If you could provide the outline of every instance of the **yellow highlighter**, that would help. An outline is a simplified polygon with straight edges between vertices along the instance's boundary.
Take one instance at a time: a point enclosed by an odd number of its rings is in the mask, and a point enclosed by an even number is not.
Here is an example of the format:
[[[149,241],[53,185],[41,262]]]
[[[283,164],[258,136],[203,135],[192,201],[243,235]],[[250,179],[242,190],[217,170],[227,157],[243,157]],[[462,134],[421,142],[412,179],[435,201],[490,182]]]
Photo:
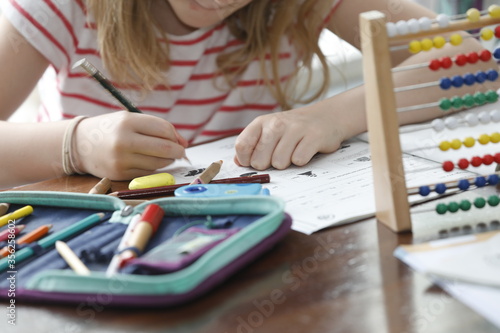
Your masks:
[[[146,176],[133,179],[129,184],[129,188],[130,190],[150,188],[155,187],[164,186],[175,185],[175,178],[171,174],[167,173],[159,173],[155,174]]]
[[[9,223],[9,221],[18,219],[26,216],[31,214],[33,211],[33,207],[29,205],[24,207],[23,207],[9,214],[4,215],[0,217],[0,227],[5,225]]]

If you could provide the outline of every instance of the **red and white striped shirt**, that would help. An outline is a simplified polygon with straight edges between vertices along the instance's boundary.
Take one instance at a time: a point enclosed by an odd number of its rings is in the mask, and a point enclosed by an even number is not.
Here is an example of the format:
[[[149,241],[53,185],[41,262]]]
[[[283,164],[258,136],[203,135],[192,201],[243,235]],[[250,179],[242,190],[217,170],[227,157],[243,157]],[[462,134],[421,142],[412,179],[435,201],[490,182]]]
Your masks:
[[[198,143],[220,137],[238,133],[257,116],[280,110],[278,103],[262,82],[259,60],[255,60],[237,79],[236,88],[229,91],[223,77],[213,78],[217,68],[215,60],[220,53],[240,47],[240,43],[231,34],[226,24],[222,23],[214,27],[203,28],[182,36],[168,35],[170,45],[171,68],[167,74],[170,87],[158,86],[151,93],[145,94],[133,89],[122,89],[124,94],[142,111],[165,119],[173,124],[182,136],[192,143]],[[93,116],[124,109],[102,87],[79,68],[72,69],[73,64],[85,57],[108,77],[99,54],[95,27],[88,22],[83,0],[5,0],[0,2],[3,14],[36,49],[49,60],[51,65],[44,74],[38,85],[42,103],[38,117],[39,121],[53,121],[70,118],[80,115]],[[279,57],[279,69],[282,80],[286,80],[295,69],[298,59],[296,50],[284,36]],[[332,9],[332,13],[341,0],[335,0]]]

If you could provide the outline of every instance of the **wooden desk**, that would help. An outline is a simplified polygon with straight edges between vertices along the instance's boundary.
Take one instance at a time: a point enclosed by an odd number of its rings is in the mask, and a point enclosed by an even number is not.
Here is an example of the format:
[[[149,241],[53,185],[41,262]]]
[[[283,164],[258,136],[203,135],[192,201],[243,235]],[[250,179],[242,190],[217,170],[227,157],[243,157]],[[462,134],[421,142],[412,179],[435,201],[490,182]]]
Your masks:
[[[411,235],[396,235],[372,219],[333,228],[309,236],[292,231],[278,246],[232,277],[220,286],[196,301],[176,308],[122,310],[106,308],[91,298],[88,305],[17,304],[17,327],[8,326],[5,315],[0,320],[0,332],[27,332],[31,333],[58,332],[186,332],[243,333],[266,332],[427,332],[467,332],[499,332],[496,328],[477,314],[430,283],[426,278],[414,273],[391,254],[398,243],[411,243]],[[99,180],[93,177],[79,176],[53,180],[19,188],[23,190],[36,190],[86,192]],[[113,183],[113,191],[127,188],[125,183]]]

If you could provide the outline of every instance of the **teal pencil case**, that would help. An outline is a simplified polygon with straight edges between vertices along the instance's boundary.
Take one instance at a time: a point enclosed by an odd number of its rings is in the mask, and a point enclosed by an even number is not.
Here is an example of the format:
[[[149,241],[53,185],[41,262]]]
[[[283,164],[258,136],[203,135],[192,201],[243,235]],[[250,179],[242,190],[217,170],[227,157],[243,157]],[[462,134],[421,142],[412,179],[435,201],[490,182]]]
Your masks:
[[[285,213],[283,201],[272,196],[256,195],[218,198],[194,198],[174,197],[152,200],[134,207],[126,205],[122,200],[112,196],[59,192],[13,192],[0,192],[0,202],[10,203],[9,213],[29,204],[33,207],[33,213],[2,227],[1,231],[21,224],[26,227],[15,239],[43,225],[52,225],[49,234],[34,242],[13,247],[11,240],[0,243],[0,247],[9,246],[9,254],[0,260],[0,298],[7,300],[12,299],[36,302],[81,303],[89,299],[102,300],[101,305],[125,307],[155,307],[176,305],[190,301],[208,292],[277,244],[291,229],[291,217]],[[112,276],[105,274],[129,223],[138,215],[142,213],[149,204],[156,204],[162,208],[164,215],[158,228],[149,240],[143,252]],[[87,275],[77,274],[54,248],[53,243],[56,239],[64,241],[91,272]],[[101,216],[95,220],[96,212]]]

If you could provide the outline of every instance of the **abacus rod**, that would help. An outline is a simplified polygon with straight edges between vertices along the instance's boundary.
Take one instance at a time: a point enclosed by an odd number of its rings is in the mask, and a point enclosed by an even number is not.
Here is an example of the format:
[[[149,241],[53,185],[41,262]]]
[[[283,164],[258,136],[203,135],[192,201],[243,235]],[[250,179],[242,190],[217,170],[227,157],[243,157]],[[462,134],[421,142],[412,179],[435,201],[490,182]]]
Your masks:
[[[445,184],[447,189],[451,189],[458,188],[459,184],[457,183],[461,180],[465,180],[469,182],[473,181],[479,176],[474,176],[476,177],[472,177],[464,178],[459,180],[440,183],[441,184]],[[420,188],[421,186],[412,187],[408,188],[408,195],[410,195],[419,194]],[[497,172],[493,173],[488,175],[488,176],[493,175],[500,175],[500,172]],[[433,184],[431,186],[435,186],[438,184]],[[470,186],[474,186],[478,187],[476,185],[472,185]]]
[[[398,67],[393,68],[392,71],[393,73],[400,72],[404,71],[417,69],[424,68],[429,66],[428,63],[422,63],[418,64],[410,65]]]
[[[403,45],[394,46],[390,47],[390,51],[392,52],[395,51],[406,50],[408,49],[408,45],[407,44],[403,44]],[[470,38],[477,38],[481,36],[481,34],[479,33],[475,34],[471,34],[467,36],[463,36],[463,39]],[[448,43],[451,41],[447,40],[445,41]]]
[[[418,105],[416,105],[405,107],[403,107],[397,108],[397,112],[405,112],[423,109],[428,108],[437,107],[441,104],[438,102],[434,102],[430,103]]]
[[[394,91],[395,93],[413,90],[431,87],[438,86],[440,83],[440,81],[432,81],[434,82],[429,82],[418,84],[400,87],[394,89]]]

